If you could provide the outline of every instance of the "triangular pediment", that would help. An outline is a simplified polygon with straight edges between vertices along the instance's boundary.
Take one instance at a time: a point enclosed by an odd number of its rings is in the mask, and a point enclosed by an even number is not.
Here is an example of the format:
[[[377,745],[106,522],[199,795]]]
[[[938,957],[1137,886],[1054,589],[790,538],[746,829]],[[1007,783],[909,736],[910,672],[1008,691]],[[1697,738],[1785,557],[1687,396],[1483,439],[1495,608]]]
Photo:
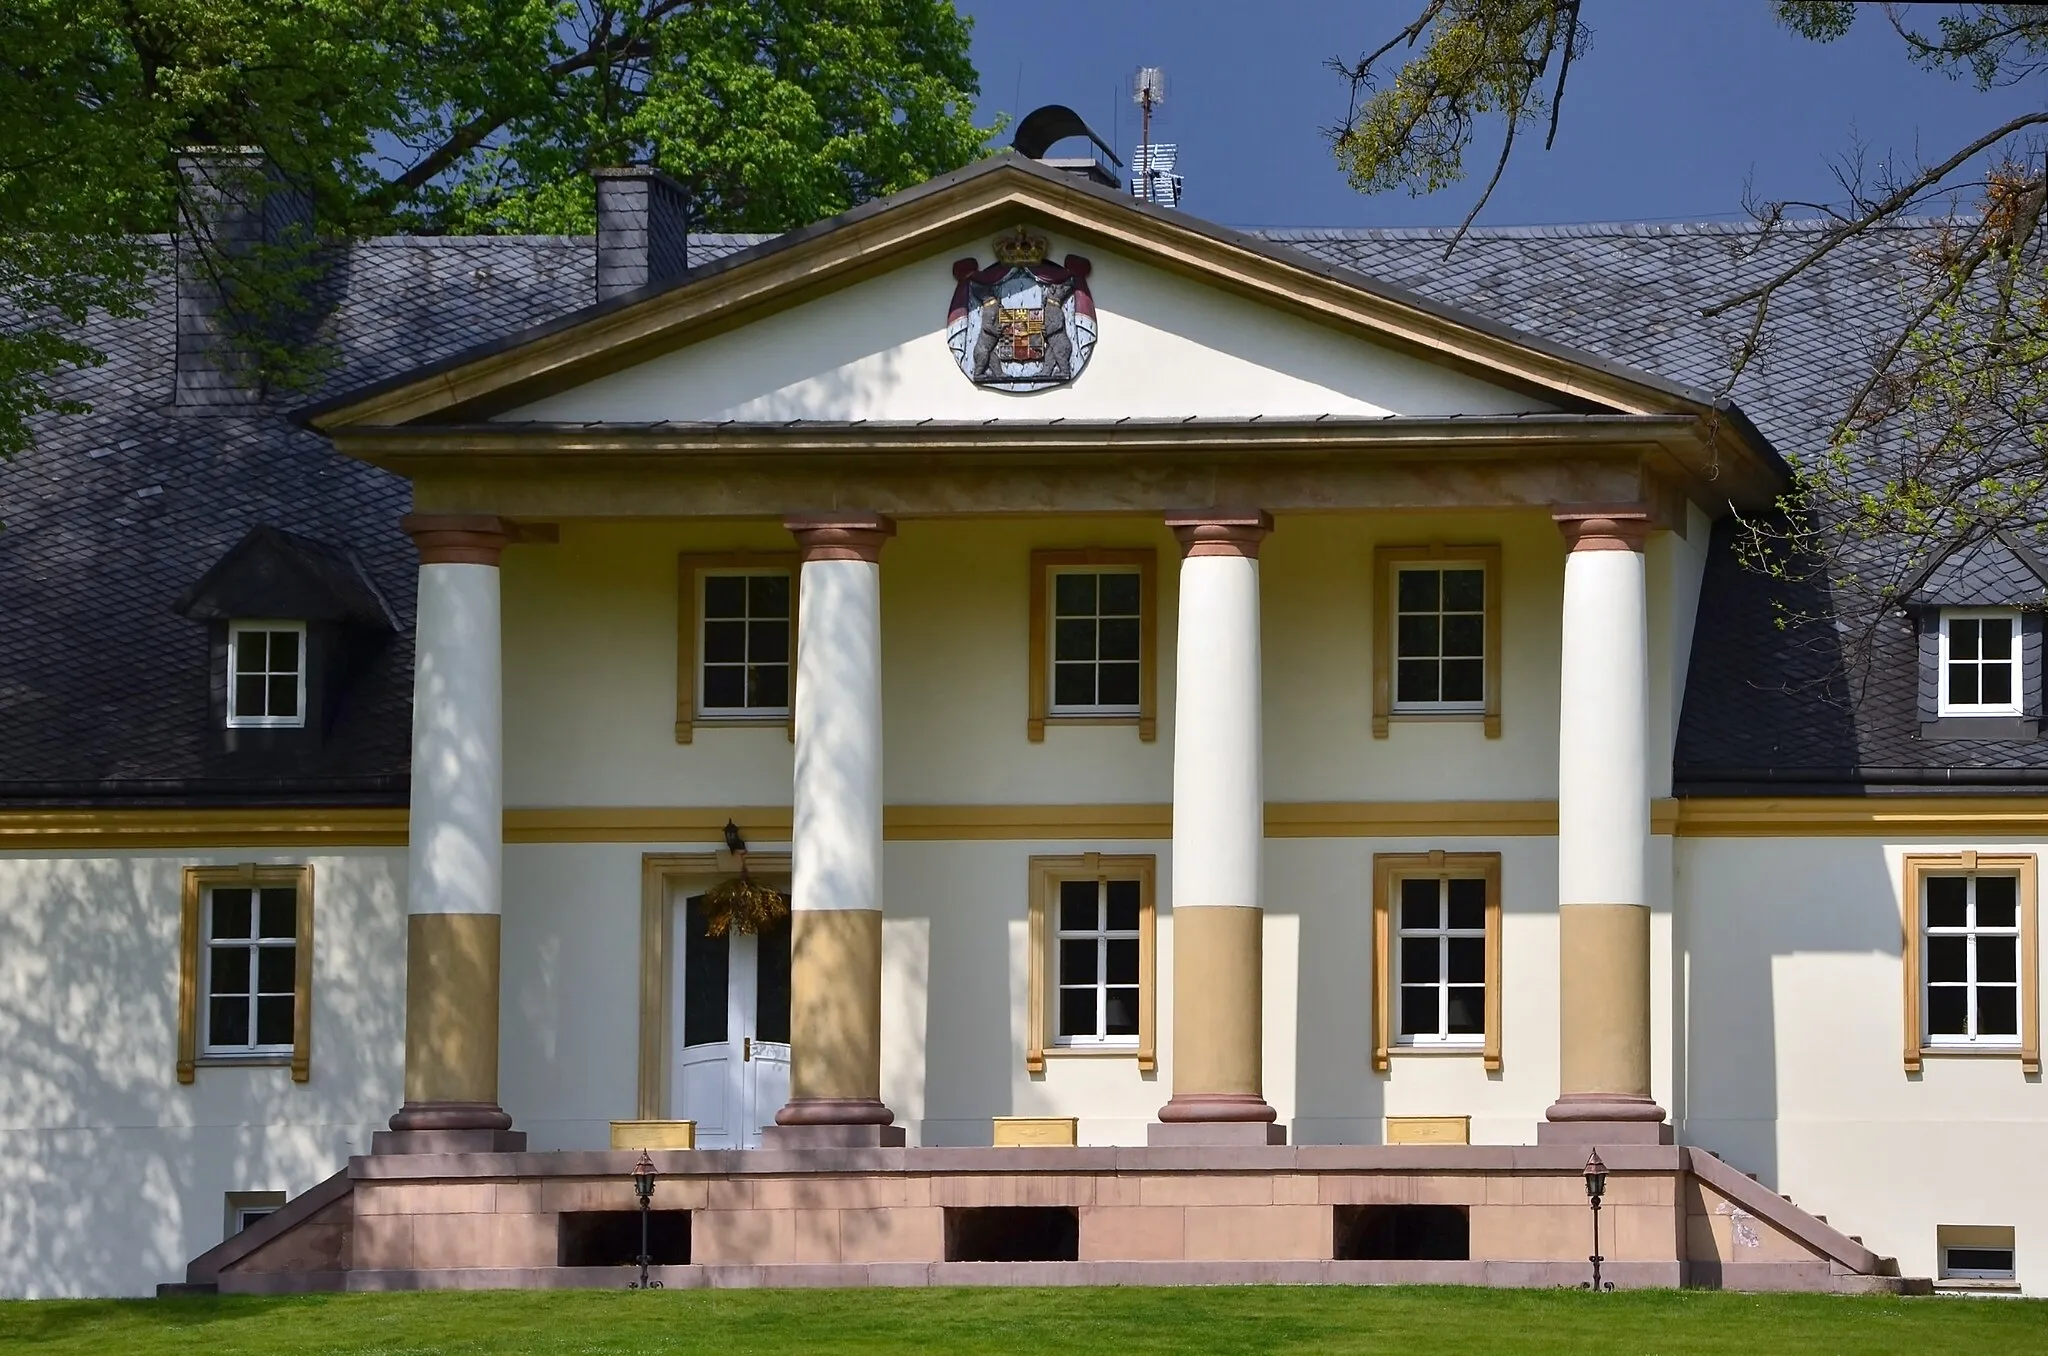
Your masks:
[[[333,401],[308,415],[323,430],[505,419],[629,423],[653,420],[926,420],[1450,416],[1562,412],[1635,414],[1706,413],[1709,398],[1182,215],[1151,208],[1015,157],[1000,157],[698,269],[675,284],[617,299],[497,344]],[[992,263],[991,241],[1021,227],[1044,236],[1049,257],[1085,256],[1101,332],[1089,365],[1072,382],[1021,395],[979,388],[962,373],[944,340],[956,259]]]

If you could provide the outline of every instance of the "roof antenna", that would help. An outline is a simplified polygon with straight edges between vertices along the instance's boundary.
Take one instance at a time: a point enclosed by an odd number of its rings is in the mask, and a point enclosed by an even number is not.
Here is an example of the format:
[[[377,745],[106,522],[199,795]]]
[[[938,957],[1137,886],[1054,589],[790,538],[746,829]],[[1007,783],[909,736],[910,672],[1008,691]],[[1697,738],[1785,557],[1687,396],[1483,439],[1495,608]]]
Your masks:
[[[1177,207],[1181,194],[1181,177],[1172,173],[1176,147],[1169,145],[1153,146],[1150,140],[1150,126],[1153,110],[1164,102],[1166,81],[1162,68],[1148,66],[1137,69],[1132,81],[1132,99],[1141,107],[1141,146],[1133,168],[1132,194],[1145,202]]]

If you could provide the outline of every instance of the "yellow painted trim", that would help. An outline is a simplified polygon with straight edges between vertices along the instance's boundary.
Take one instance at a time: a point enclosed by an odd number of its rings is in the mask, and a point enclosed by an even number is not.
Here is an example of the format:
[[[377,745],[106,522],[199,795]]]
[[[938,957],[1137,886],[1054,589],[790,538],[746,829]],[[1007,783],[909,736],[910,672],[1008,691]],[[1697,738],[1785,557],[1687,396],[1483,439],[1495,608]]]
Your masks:
[[[1048,1057],[1134,1057],[1141,1073],[1156,1072],[1157,940],[1156,911],[1156,858],[1150,855],[1115,855],[1090,852],[1073,856],[1035,856],[1030,859],[1027,916],[1028,952],[1028,1007],[1026,1069],[1029,1074],[1043,1075]],[[1053,916],[1060,882],[1073,879],[1105,880],[1112,876],[1140,881],[1140,983],[1139,1034],[1135,1049],[1063,1048],[1055,1044],[1054,1020],[1056,971],[1051,961],[1056,932]]]
[[[1503,574],[1501,547],[1497,544],[1446,545],[1440,542],[1416,546],[1380,545],[1373,550],[1372,732],[1375,738],[1389,738],[1391,722],[1453,720],[1481,722],[1487,739],[1499,739],[1501,731]],[[1478,563],[1483,569],[1483,679],[1485,686],[1483,711],[1472,713],[1403,713],[1393,711],[1392,670],[1395,647],[1392,579],[1401,566],[1421,563],[1453,564]]]
[[[1950,854],[1905,854],[1902,859],[1901,919],[1904,992],[1903,1069],[1908,1075],[1921,1073],[1924,1059],[1955,1055],[2018,1058],[2024,1075],[2040,1074],[2040,1010],[2037,857],[2033,854],[1997,854],[1966,850]],[[2020,917],[2020,1036],[2018,1048],[1974,1050],[1924,1044],[1921,982],[1924,917],[1921,901],[1924,878],[1932,873],[2014,872],[2017,876]]]
[[[402,807],[359,809],[268,809],[259,807],[222,810],[50,810],[0,811],[0,855],[21,851],[165,848],[277,847],[286,848],[405,846],[408,812]]]
[[[1434,852],[1373,855],[1373,950],[1371,1022],[1373,1068],[1382,1073],[1390,1071],[1392,1056],[1419,1052],[1434,1055],[1461,1053],[1452,1049],[1425,1047],[1419,1050],[1397,1045],[1394,1040],[1391,913],[1395,892],[1403,879],[1481,878],[1485,885],[1485,1028],[1480,1053],[1485,1071],[1496,1072],[1502,1068],[1502,1032],[1501,855],[1497,853],[1454,853]]]
[[[394,807],[371,809],[96,810],[0,811],[0,852],[162,849],[405,847],[407,810]],[[1883,797],[1652,800],[1651,833],[1689,838],[1846,836],[1901,840],[1965,841],[1998,838],[2048,839],[2048,797]],[[1265,833],[1270,838],[1450,836],[1543,837],[1557,833],[1554,800],[1480,801],[1268,802]],[[885,835],[891,842],[1057,839],[1164,840],[1171,836],[1171,806],[1155,803],[1099,805],[898,805],[885,807]],[[729,816],[759,842],[787,841],[792,821],[789,806],[510,808],[504,817],[506,843],[637,842],[717,843]]]
[[[1677,835],[1685,837],[1862,836],[1900,838],[1971,839],[1995,836],[2048,837],[2048,795],[2006,796],[1884,796],[1861,797],[1689,798],[1678,801]]]
[[[1470,1117],[1465,1115],[1452,1116],[1389,1116],[1385,1118],[1384,1143],[1391,1145],[1437,1144],[1466,1145],[1470,1143],[1469,1133]]]
[[[695,1150],[695,1122],[691,1120],[638,1119],[610,1122],[610,1143],[613,1150]]]
[[[314,869],[310,866],[242,866],[186,867],[181,875],[177,1046],[175,1072],[178,1083],[193,1084],[204,1061],[199,1051],[201,954],[203,946],[203,904],[206,891],[216,887],[292,886],[296,897],[293,1049],[287,1061],[220,1060],[225,1064],[288,1062],[293,1082],[309,1082],[314,963]]]
[[[671,956],[672,922],[672,886],[676,881],[697,880],[708,882],[737,873],[739,865],[736,855],[722,848],[698,853],[645,853],[642,857],[636,1104],[636,1121],[612,1124],[694,1124],[664,1121],[669,1098],[668,1073],[671,1021],[674,1005]],[[749,852],[747,865],[755,877],[786,883],[790,872],[789,853]],[[613,1147],[664,1147],[659,1145],[618,1146]]]
[[[1030,553],[1028,652],[1029,658],[1027,740],[1042,743],[1047,724],[1136,724],[1141,742],[1154,742],[1157,732],[1158,617],[1157,600],[1157,549],[1148,547],[1127,549],[1041,549]],[[1140,584],[1140,707],[1136,716],[1078,716],[1050,714],[1050,646],[1048,638],[1051,604],[1050,575],[1060,568],[1098,566],[1137,567]]]
[[[1078,1117],[1012,1117],[998,1116],[992,1118],[992,1143],[994,1147],[1071,1147],[1077,1144]]]
[[[794,738],[795,650],[801,595],[801,569],[797,552],[763,552],[680,553],[678,560],[677,649],[675,743],[690,744],[698,724],[713,727],[764,725],[783,725]],[[753,718],[706,718],[697,711],[699,676],[697,669],[698,609],[702,575],[722,570],[779,571],[786,571],[791,578],[790,655],[790,714],[779,717]]]

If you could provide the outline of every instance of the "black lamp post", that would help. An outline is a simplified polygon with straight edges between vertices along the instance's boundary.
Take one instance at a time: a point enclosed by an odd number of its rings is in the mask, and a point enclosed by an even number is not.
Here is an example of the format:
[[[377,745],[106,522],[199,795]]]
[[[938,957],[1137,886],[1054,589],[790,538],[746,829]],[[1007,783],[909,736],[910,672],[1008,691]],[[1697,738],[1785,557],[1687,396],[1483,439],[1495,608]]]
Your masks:
[[[631,1176],[640,1210],[640,1251],[637,1260],[639,1268],[639,1280],[628,1287],[642,1290],[664,1287],[660,1279],[650,1279],[649,1221],[651,1201],[655,1186],[655,1166],[644,1148]]]
[[[1601,1268],[1604,1259],[1600,1253],[1599,1212],[1606,1185],[1607,1170],[1596,1149],[1591,1152],[1584,1169],[1584,1179],[1592,1213],[1593,1231],[1593,1251],[1589,1259],[1592,1266],[1591,1288],[1596,1292],[1612,1286],[1602,1287]]]

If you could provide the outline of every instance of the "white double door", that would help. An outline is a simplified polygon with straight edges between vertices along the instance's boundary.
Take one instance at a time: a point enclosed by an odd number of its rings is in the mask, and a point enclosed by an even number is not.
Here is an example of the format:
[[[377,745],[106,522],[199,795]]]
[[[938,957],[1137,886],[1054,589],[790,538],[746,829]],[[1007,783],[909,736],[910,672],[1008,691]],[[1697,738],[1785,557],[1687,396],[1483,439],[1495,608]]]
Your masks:
[[[728,933],[717,937],[707,934],[699,896],[677,899],[672,915],[676,944],[672,949],[678,1027],[671,1084],[678,1117],[695,1121],[696,1144],[702,1148],[758,1148],[762,1130],[789,1098],[790,930],[786,917],[775,929],[757,934]]]

